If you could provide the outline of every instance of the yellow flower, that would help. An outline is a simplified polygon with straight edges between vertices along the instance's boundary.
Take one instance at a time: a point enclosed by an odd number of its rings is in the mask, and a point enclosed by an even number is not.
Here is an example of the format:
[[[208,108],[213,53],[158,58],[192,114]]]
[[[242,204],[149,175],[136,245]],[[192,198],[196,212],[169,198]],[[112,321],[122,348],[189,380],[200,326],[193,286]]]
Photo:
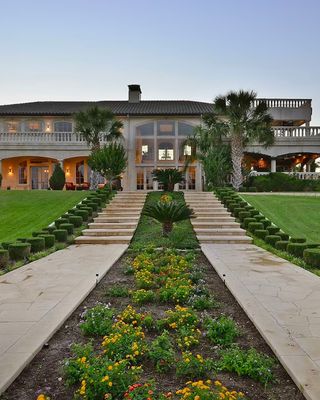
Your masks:
[[[112,387],[113,383],[111,381],[108,383],[109,387]]]
[[[108,381],[109,380],[109,376],[107,375],[103,377],[101,381],[102,382]]]
[[[113,368],[113,366],[111,365],[110,366],[109,364],[108,369],[110,372]]]

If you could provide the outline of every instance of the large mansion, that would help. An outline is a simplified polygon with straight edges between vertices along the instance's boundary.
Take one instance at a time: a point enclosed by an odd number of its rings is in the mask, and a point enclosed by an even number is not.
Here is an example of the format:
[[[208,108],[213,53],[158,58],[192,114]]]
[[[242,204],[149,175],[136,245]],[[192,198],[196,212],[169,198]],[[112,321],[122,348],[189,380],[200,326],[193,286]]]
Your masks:
[[[123,123],[123,135],[128,154],[128,167],[122,179],[123,190],[150,190],[158,188],[157,182],[153,182],[151,173],[154,168],[183,168],[186,155],[190,154],[191,148],[185,145],[185,139],[193,133],[193,128],[201,123],[202,115],[211,111],[212,103],[192,101],[141,100],[141,90],[139,85],[129,85],[129,95],[127,101],[68,102],[58,101],[36,102],[6,105],[0,106],[0,171],[3,177],[2,188],[21,189],[46,189],[55,164],[60,162],[66,174],[66,181],[78,186],[88,181],[90,172],[87,162],[89,151],[85,141],[74,132],[73,114],[94,105],[111,110]],[[301,176],[315,176],[311,171],[311,165],[320,154],[320,127],[310,126],[312,111],[310,99],[257,99],[266,101],[273,119],[273,127],[275,138],[274,145],[266,149],[258,145],[252,145],[246,149],[246,163],[258,172],[277,171],[289,172],[294,171],[297,165],[301,167]],[[202,190],[203,180],[201,166],[195,162],[187,168],[186,179],[181,188],[187,190]]]

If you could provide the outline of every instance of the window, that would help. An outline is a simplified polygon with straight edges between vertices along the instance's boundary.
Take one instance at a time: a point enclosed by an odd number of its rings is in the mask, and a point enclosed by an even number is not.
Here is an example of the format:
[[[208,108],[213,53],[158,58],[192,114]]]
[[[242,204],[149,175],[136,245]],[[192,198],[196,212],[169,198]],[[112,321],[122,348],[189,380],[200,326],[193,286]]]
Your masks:
[[[71,122],[63,121],[56,121],[58,122],[54,122],[54,131],[57,132],[72,132],[72,124]]]
[[[25,161],[20,163],[19,164],[18,172],[19,178],[19,184],[27,184],[27,162]]]
[[[157,135],[160,136],[174,136],[175,134],[175,125],[174,121],[158,121],[157,126]]]
[[[193,133],[194,127],[191,125],[185,123],[179,122],[178,125],[178,135],[181,136],[191,136]]]
[[[76,184],[82,184],[84,181],[84,162],[83,160],[81,161],[76,163]]]
[[[27,122],[26,127],[27,132],[31,132],[36,133],[41,132],[43,129],[43,122],[41,121],[29,121],[31,122]]]
[[[137,138],[136,143],[136,163],[139,164],[144,163],[142,164],[147,164],[154,163],[154,140],[152,139],[147,139]]]
[[[19,123],[14,121],[15,122],[8,122],[7,125],[7,132],[10,133],[17,133],[17,132],[19,128]]]
[[[153,121],[152,123],[148,123],[140,126],[136,128],[136,136],[154,136],[154,126]]]
[[[158,145],[158,161],[173,161],[174,159],[174,142],[159,142]]]

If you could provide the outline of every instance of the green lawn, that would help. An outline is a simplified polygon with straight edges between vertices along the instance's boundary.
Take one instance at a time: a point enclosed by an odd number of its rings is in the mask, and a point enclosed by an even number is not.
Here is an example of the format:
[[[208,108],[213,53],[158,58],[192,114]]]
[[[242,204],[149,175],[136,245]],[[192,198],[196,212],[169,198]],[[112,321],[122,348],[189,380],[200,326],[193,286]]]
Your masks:
[[[162,227],[160,223],[146,216],[141,216],[139,223],[130,247],[134,249],[141,247],[150,246],[171,248],[188,249],[198,248],[199,246],[190,220],[182,221],[175,224],[173,230],[168,237],[162,237]],[[150,192],[147,197],[146,204],[154,201],[158,201],[163,192]],[[183,194],[180,192],[175,192],[170,194],[176,199],[184,201]]]
[[[241,194],[241,196],[253,206],[259,210],[268,218],[285,232],[293,236],[300,237],[304,237],[313,242],[320,242],[320,197],[298,196],[266,195],[245,195]]]
[[[29,237],[33,231],[40,230],[45,227],[75,205],[82,199],[88,195],[88,192],[80,191],[76,192],[68,191],[0,191],[0,243],[6,241],[12,241],[19,237]]]

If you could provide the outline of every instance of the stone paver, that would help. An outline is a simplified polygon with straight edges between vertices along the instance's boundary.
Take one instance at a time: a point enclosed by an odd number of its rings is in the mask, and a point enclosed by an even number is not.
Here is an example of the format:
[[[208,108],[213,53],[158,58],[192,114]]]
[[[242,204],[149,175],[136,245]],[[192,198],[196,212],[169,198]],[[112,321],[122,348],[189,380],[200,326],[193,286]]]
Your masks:
[[[305,270],[250,244],[245,245],[235,244],[224,245],[212,244],[202,244],[202,250],[213,266],[271,348],[301,391],[308,400],[320,400],[320,278]]]
[[[6,274],[0,278],[0,394],[6,389],[56,331],[85,298],[114,263],[128,249],[126,244],[114,244],[112,245],[86,245],[80,246],[74,245]]]

